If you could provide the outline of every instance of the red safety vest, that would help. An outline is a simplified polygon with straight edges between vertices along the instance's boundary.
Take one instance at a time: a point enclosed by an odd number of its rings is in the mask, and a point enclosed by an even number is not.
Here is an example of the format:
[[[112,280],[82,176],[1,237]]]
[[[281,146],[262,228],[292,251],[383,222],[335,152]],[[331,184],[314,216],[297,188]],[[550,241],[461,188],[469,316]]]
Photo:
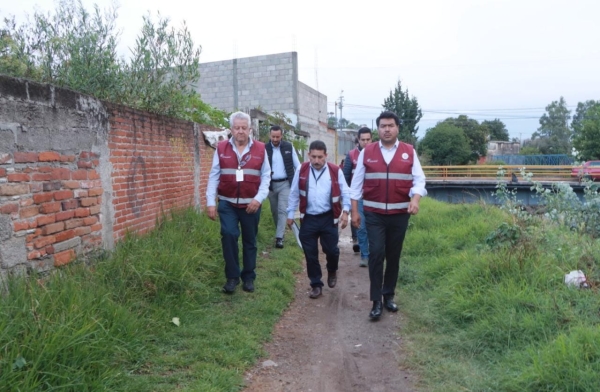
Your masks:
[[[414,150],[412,145],[400,142],[398,148],[389,164],[386,164],[381,151],[380,143],[371,143],[364,148],[363,163],[365,167],[365,174],[363,186],[363,202],[364,210],[384,214],[391,214],[406,213],[410,200],[409,192],[413,184],[412,168],[414,157]]]
[[[333,224],[337,224],[342,211],[341,189],[339,182],[339,168],[338,166],[328,162],[328,166],[331,179],[331,199],[330,197],[334,218]],[[308,190],[308,184],[310,173],[310,162],[304,162],[301,166],[299,174],[299,203],[300,217],[302,220],[305,214],[306,214]]]
[[[219,158],[220,170],[219,184],[217,190],[218,198],[232,203],[234,207],[245,208],[254,198],[257,194],[261,183],[261,171],[265,156],[265,147],[264,143],[258,141],[254,141],[248,152],[243,156],[239,162],[235,151],[229,140],[225,140],[218,143],[216,152]],[[244,177],[243,181],[236,181],[236,172],[238,168],[242,168]]]
[[[359,155],[360,155],[360,151],[357,147],[349,152],[349,156],[352,162],[352,170],[351,172],[353,175],[356,168],[356,167]]]

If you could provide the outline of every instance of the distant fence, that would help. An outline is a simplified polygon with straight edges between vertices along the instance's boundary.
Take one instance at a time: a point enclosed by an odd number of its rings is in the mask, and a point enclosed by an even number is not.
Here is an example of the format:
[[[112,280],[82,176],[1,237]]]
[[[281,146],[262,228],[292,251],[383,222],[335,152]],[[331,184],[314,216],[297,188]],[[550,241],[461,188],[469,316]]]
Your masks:
[[[501,161],[508,165],[572,165],[574,162],[574,158],[565,154],[556,154],[552,155],[494,155],[486,157],[488,162]]]

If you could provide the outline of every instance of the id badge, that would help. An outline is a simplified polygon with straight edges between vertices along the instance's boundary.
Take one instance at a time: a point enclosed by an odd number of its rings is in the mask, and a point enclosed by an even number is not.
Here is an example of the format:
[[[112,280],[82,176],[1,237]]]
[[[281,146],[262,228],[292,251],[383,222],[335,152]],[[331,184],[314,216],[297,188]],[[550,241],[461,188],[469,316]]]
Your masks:
[[[237,170],[236,171],[236,181],[239,182],[243,181],[244,179],[243,169],[239,169]]]

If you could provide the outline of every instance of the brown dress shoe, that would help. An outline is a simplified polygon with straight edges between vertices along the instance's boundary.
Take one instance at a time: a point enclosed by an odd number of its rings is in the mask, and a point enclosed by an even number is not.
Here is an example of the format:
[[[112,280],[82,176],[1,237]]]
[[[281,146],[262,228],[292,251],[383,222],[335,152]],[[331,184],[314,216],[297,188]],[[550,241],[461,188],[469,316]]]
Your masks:
[[[317,298],[322,295],[322,288],[319,286],[314,286],[316,287],[312,287],[312,289],[310,293],[309,292],[309,297],[313,299]]]
[[[334,288],[337,282],[337,276],[336,271],[332,271],[328,272],[328,277],[327,281],[328,285],[330,288]]]

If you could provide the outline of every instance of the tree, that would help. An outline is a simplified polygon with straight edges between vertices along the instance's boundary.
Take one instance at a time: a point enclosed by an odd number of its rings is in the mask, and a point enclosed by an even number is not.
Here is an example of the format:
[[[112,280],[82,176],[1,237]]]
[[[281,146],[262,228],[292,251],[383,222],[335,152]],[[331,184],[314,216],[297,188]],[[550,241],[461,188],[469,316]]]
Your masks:
[[[583,122],[587,115],[587,110],[600,104],[600,101],[588,100],[584,102],[579,102],[576,109],[572,119],[571,126],[573,132],[573,136],[576,136],[581,130],[583,126]]]
[[[585,116],[580,124],[580,130],[574,138],[573,141],[573,145],[578,152],[580,160],[593,160],[600,159],[600,104],[596,104],[588,108],[585,113]]]
[[[489,136],[489,140],[498,141],[509,141],[509,134],[504,123],[499,119],[495,119],[491,121],[489,120],[485,120],[481,123],[481,127],[485,127],[486,129],[484,132]]]
[[[446,122],[442,122],[437,124],[434,128],[429,129],[417,147],[419,154],[428,156],[432,165],[460,165],[469,163],[471,156],[471,150],[469,142],[462,129],[452,124]]]
[[[331,112],[328,118],[328,127],[333,128],[337,128],[338,121],[337,117],[333,116],[333,112],[332,114]]]
[[[298,154],[299,160],[303,162],[303,152],[309,149],[306,139],[304,137],[295,135],[295,129],[290,118],[285,114],[281,112],[274,112],[267,115],[267,119],[259,125],[259,140],[267,143],[270,139],[270,126],[277,125],[281,127],[283,135],[283,139],[291,143],[292,143]]]
[[[470,159],[473,161],[477,161],[479,157],[487,155],[487,133],[486,135],[487,128],[480,125],[476,119],[470,119],[465,115],[460,115],[456,118],[448,118],[442,122],[444,123],[451,124],[463,130],[466,137],[469,143],[471,154]]]
[[[548,139],[548,149],[551,154],[568,154],[571,150],[571,138],[572,132],[569,126],[569,121],[571,117],[564,98],[560,97],[559,101],[554,101],[546,107],[546,111],[539,120],[540,126],[537,132],[532,133],[532,140],[539,137]]]
[[[402,122],[399,133],[398,139],[414,145],[417,141],[418,123],[422,117],[422,111],[415,96],[411,97],[410,98],[408,89],[403,92],[400,79],[393,91],[390,91],[389,97],[384,99],[383,108],[388,111],[394,112],[399,117]]]

